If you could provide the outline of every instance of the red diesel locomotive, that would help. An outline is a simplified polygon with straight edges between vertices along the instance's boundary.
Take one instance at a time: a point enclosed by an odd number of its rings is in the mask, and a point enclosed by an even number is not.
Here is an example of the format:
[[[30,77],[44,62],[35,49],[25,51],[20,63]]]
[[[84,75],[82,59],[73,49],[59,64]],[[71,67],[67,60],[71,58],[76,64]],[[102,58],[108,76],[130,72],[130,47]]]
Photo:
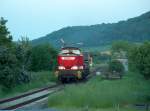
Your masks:
[[[56,73],[55,73],[59,80],[63,82],[67,80],[69,80],[73,78],[74,79],[79,79],[77,80],[83,79],[87,78],[86,77],[89,73],[89,57],[84,57],[84,55],[79,48],[73,47],[64,47],[64,49],[63,47],[58,55],[57,60],[58,66],[57,64],[57,69]]]

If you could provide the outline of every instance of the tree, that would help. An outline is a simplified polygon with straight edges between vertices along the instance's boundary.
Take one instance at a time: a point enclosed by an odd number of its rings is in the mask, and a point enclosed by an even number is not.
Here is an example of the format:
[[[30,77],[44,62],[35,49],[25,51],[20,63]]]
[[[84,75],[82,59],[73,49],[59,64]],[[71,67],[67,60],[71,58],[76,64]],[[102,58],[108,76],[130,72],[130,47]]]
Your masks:
[[[119,73],[119,74],[121,77],[124,71],[124,67],[122,63],[120,61],[116,60],[113,60],[109,62],[109,70],[111,73],[115,73],[113,72],[118,73]]]
[[[123,59],[128,58],[128,54],[132,47],[135,47],[135,44],[133,43],[131,44],[130,42],[126,41],[122,41],[124,40],[120,41],[117,41],[113,42],[111,49],[112,51],[112,58],[116,59],[119,58],[123,58],[121,59],[125,58]]]
[[[6,26],[7,20],[5,20],[2,16],[0,19],[0,46],[3,45],[3,46],[7,46],[7,47],[11,45],[12,43],[12,36],[11,36],[9,31],[8,30]]]
[[[14,86],[19,83],[19,84],[27,82],[29,82],[27,72],[27,64],[29,56],[29,50],[27,46],[28,41],[24,40],[21,41],[17,43],[12,42],[12,37],[6,26],[6,24],[7,20],[4,20],[2,17],[0,20],[0,85],[3,86],[4,89],[10,89]]]
[[[18,61],[16,57],[11,51],[11,50],[3,46],[0,46],[0,83],[3,87],[4,85],[4,88],[12,88],[14,85],[15,87],[17,75],[19,74],[20,70],[17,63],[18,63]]]
[[[31,68],[29,68],[33,71],[49,70],[53,70],[55,68],[56,64],[57,51],[49,44],[42,44],[40,45],[35,46],[32,48],[31,59]]]
[[[112,51],[117,52],[126,51],[126,52],[131,48],[131,44],[127,41],[122,41],[124,40],[120,41],[117,41],[113,42],[112,47]]]
[[[150,79],[150,42],[147,42],[143,43],[143,44],[132,49],[129,54],[129,65],[130,69],[134,71],[136,70],[140,72],[146,79]]]
[[[31,64],[31,52],[32,46],[31,46],[28,38],[26,37],[21,37],[20,41],[19,39],[16,45],[16,56],[19,61],[20,61],[20,65],[22,66],[22,69],[24,69],[28,70]]]
[[[21,40],[20,40],[16,43],[15,52],[16,57],[18,61],[19,66],[21,71],[17,78],[17,83],[22,84],[20,83],[25,83],[30,81],[30,73],[28,71],[30,67],[31,63],[31,46],[29,42],[29,39],[26,37],[21,37]]]
[[[0,85],[1,85],[7,88],[11,88],[15,83],[15,78],[17,73],[16,73],[18,69],[17,69],[16,65],[17,66],[16,62],[17,62],[16,56],[12,53],[12,50],[10,50],[10,46],[13,44],[12,41],[12,37],[6,26],[7,20],[5,20],[5,19],[1,17],[0,20]]]

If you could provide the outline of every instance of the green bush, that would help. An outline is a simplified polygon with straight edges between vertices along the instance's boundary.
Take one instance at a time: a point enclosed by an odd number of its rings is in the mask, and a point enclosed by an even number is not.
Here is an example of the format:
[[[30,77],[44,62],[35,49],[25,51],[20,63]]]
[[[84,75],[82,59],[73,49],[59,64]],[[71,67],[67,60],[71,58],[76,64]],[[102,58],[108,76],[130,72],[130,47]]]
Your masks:
[[[38,45],[33,47],[31,51],[32,52],[31,55],[31,65],[30,70],[35,71],[48,70],[52,70],[54,69],[56,65],[57,51],[49,44],[41,44],[43,45]]]
[[[120,41],[116,41],[112,43],[112,48],[111,48],[113,52],[129,51],[128,50],[130,49],[131,45],[128,41],[122,41],[124,40]]]
[[[146,42],[141,45],[136,47],[135,47],[130,51],[129,56],[129,68],[134,71],[139,71],[139,73],[141,73],[146,79],[150,79],[150,42]]]
[[[15,86],[17,76],[20,70],[18,67],[17,63],[18,61],[16,57],[8,48],[1,46],[0,47],[0,84],[7,88],[9,88],[13,87],[14,84]]]
[[[111,60],[113,61],[109,62],[109,70],[110,72],[114,72],[114,71],[119,73],[123,73],[124,71],[124,67],[122,63],[120,61],[116,60]]]

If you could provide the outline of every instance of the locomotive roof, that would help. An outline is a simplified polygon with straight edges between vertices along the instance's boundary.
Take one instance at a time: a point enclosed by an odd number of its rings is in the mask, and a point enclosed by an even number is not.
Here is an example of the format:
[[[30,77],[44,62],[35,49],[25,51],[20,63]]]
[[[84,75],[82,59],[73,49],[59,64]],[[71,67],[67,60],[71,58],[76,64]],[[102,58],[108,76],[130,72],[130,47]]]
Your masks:
[[[75,47],[63,47],[62,50],[65,49],[74,49],[81,50],[79,48]]]

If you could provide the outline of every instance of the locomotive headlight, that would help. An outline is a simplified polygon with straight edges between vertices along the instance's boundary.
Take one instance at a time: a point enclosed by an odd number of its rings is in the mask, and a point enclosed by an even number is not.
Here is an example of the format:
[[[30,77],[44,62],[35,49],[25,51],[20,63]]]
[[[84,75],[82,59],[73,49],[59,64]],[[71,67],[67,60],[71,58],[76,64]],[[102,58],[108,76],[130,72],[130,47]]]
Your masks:
[[[83,69],[83,66],[74,66],[70,68],[73,70]]]
[[[61,70],[65,70],[65,67],[63,66],[58,66],[58,69]]]
[[[72,66],[71,69],[74,70],[78,70],[78,66]]]
[[[83,66],[79,66],[79,69],[83,69]]]

